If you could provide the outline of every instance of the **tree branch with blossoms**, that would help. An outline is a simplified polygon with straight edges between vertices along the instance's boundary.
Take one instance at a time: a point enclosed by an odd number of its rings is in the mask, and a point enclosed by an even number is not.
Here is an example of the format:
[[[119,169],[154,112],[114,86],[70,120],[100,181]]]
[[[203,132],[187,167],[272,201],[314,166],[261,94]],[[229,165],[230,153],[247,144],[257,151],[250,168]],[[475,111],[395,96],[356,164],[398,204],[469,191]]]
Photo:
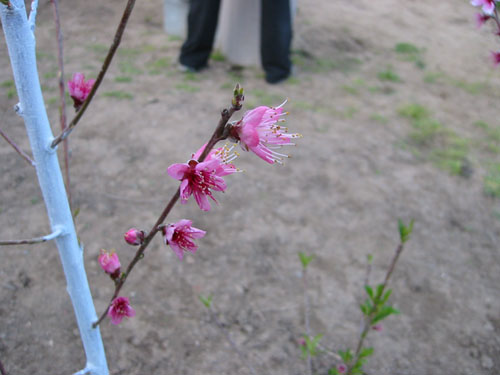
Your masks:
[[[476,23],[478,28],[480,28],[492,18],[495,22],[495,35],[500,37],[500,20],[497,7],[499,1],[495,0],[471,0],[471,5],[477,7],[481,7],[482,12],[476,14]],[[491,51],[491,59],[495,67],[500,65],[500,52]]]
[[[180,185],[148,233],[134,227],[125,233],[125,240],[129,245],[140,246],[125,272],[121,272],[121,266],[116,253],[102,250],[98,260],[101,267],[115,283],[115,290],[107,307],[92,327],[97,327],[106,316],[110,316],[114,324],[120,323],[123,317],[133,317],[135,313],[126,297],[119,297],[119,293],[133,268],[144,256],[145,251],[156,234],[162,232],[165,244],[170,246],[181,261],[185,251],[196,253],[197,247],[193,240],[204,237],[206,232],[192,226],[192,220],[183,219],[173,224],[164,224],[165,220],[179,199],[183,205],[192,195],[202,211],[209,211],[211,207],[208,198],[217,203],[212,191],[225,191],[227,186],[223,177],[239,171],[231,162],[238,156],[233,151],[234,146],[225,146],[213,149],[218,142],[229,138],[240,143],[244,151],[252,151],[268,163],[281,163],[283,158],[289,155],[277,153],[275,149],[287,145],[293,145],[291,139],[300,137],[300,134],[288,134],[286,128],[282,126],[283,105],[275,108],[262,106],[246,113],[240,121],[229,123],[230,119],[235,112],[241,109],[244,99],[243,90],[238,83],[234,90],[230,108],[222,110],[220,119],[209,141],[193,154],[189,162],[172,164],[166,171],[171,177],[180,181]]]

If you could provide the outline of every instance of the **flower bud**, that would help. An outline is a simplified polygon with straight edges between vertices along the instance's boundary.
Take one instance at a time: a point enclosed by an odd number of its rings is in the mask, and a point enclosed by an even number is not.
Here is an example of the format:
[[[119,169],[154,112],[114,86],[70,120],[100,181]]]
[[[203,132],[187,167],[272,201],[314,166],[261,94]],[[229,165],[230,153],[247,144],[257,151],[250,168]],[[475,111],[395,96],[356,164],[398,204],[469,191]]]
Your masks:
[[[135,228],[132,228],[126,232],[124,236],[125,241],[129,244],[133,246],[137,246],[142,244],[144,242],[144,238],[145,236],[144,232],[139,230]]]
[[[121,265],[117,254],[112,250],[109,254],[105,249],[101,249],[99,254],[98,261],[102,269],[107,273],[111,275],[119,274],[119,272]]]

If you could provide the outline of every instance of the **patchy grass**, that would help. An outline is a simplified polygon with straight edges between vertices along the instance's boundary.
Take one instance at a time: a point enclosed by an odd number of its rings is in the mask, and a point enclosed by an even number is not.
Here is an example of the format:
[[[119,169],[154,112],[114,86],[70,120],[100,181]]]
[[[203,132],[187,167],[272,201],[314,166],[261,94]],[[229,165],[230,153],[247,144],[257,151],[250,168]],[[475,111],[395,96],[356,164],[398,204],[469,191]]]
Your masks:
[[[370,119],[377,122],[381,124],[387,124],[388,122],[388,118],[380,114],[376,113],[370,116]]]
[[[395,52],[402,54],[408,55],[412,54],[416,54],[420,53],[420,49],[414,45],[410,43],[402,42],[404,43],[400,43],[396,44],[395,48]]]
[[[188,84],[188,83],[183,82],[175,85],[175,88],[182,91],[190,93],[194,93],[199,91],[200,89],[199,87],[193,86]]]
[[[201,81],[201,76],[200,74],[195,72],[190,72],[188,71],[183,73],[183,80],[186,81],[197,82]]]
[[[215,50],[211,55],[210,58],[211,60],[219,62],[223,62],[226,61],[226,58],[224,54],[219,50]]]
[[[377,76],[379,80],[384,81],[395,82],[395,83],[399,82],[403,82],[402,81],[398,74],[394,71],[392,67],[387,67],[387,69],[378,73]]]
[[[453,175],[459,175],[466,176],[470,175],[470,166],[467,157],[469,149],[467,140],[456,135],[456,134],[452,134],[445,138],[442,146],[433,150],[430,155],[430,158],[437,167],[444,170]]]
[[[55,71],[47,72],[43,74],[43,78],[46,79],[53,79],[57,77],[58,76],[58,72],[56,69]]]
[[[496,163],[491,166],[489,170],[488,174],[484,179],[483,184],[484,192],[488,195],[498,198],[500,198],[500,163]]]
[[[91,44],[87,46],[87,49],[97,54],[104,54],[108,52],[109,48],[109,46],[101,44]],[[38,59],[38,56],[37,57]]]
[[[173,42],[183,41],[183,38],[179,36],[175,35],[169,35],[168,37],[168,41]]]
[[[414,62],[417,67],[421,69],[425,69],[425,63],[421,55],[423,50],[410,43],[405,42],[396,44],[395,48],[395,52],[400,55],[401,58],[406,61]]]
[[[120,100],[131,100],[133,99],[133,95],[131,93],[122,91],[107,91],[102,94],[103,96],[113,98]]]
[[[118,66],[120,71],[123,75],[128,76],[139,75],[143,73],[142,69],[137,68],[134,63],[128,60],[124,60],[126,61],[119,61]]]
[[[425,74],[423,80],[424,82],[430,84],[434,84],[439,82],[442,81],[443,78],[445,78],[445,74],[441,72],[429,72]]]
[[[486,83],[478,82],[470,82],[458,79],[450,78],[448,78],[448,82],[452,85],[463,90],[472,95],[476,95],[485,91],[487,87]]]
[[[255,89],[249,91],[249,95],[248,96],[255,100],[260,105],[270,106],[270,107],[279,105],[283,102],[285,98],[284,98],[280,95],[273,94],[266,90]]]
[[[420,119],[412,121],[412,127],[413,129],[410,133],[410,137],[413,142],[418,145],[427,145],[434,141],[437,137],[437,136],[443,132],[443,125],[438,121],[427,117]]]
[[[404,117],[408,118],[412,120],[421,120],[428,117],[429,115],[429,111],[424,107],[418,104],[409,104],[407,105],[402,107],[398,109],[398,114]]]
[[[5,80],[7,81],[3,81],[0,85],[0,87],[5,88],[12,88],[16,85],[15,84],[13,80]]]
[[[160,74],[164,72],[171,65],[170,60],[171,59],[164,57],[166,58],[160,58],[147,63],[146,66],[148,69],[149,74],[154,75]]]
[[[437,120],[432,118],[428,109],[418,104],[413,103],[402,107],[398,110],[399,115],[410,119],[412,128],[409,134],[410,146],[414,145],[412,151],[415,156],[431,161],[434,165],[441,169],[446,171],[452,175],[459,175],[467,177],[473,172],[468,159],[469,147],[468,140],[459,136],[453,131],[447,128]]]
[[[53,106],[57,104],[59,99],[58,97],[52,97],[46,100],[46,104],[49,106]]]
[[[128,83],[132,82],[132,77],[126,76],[119,76],[115,77],[115,82],[122,83]]]

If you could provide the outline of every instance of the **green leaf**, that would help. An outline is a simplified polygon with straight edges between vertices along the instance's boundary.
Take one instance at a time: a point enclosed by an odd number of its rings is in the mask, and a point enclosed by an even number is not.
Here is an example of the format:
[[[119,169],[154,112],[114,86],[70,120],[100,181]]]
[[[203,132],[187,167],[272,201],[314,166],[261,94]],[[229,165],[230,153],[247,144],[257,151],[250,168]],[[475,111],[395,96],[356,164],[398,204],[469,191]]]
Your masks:
[[[347,351],[338,351],[339,356],[341,357],[344,363],[348,364],[353,358],[352,354],[350,349],[345,350]]]
[[[368,285],[365,285],[365,290],[372,301],[374,300],[374,296],[372,287]]]
[[[400,312],[399,310],[391,306],[382,306],[382,307],[378,313],[372,318],[371,323],[373,325],[389,316],[393,314],[399,314]]]
[[[334,367],[330,369],[328,373],[328,375],[340,375],[340,374],[337,369],[338,368]]]
[[[385,304],[388,300],[391,294],[392,294],[392,290],[390,289],[386,291],[380,302],[381,304]]]
[[[363,348],[360,353],[359,358],[364,358],[373,355],[374,351],[374,348],[372,347],[366,347],[368,348]]]
[[[319,342],[323,336],[324,335],[320,334],[318,335],[317,335],[312,339],[306,336],[304,336],[304,338],[306,342],[306,346],[308,353],[312,356],[318,355],[317,354],[317,349],[316,349]]]
[[[376,302],[381,300],[380,299],[382,295],[385,286],[384,285],[384,284],[379,284],[377,286],[375,298],[374,304],[379,304]]]
[[[78,216],[80,212],[80,208],[76,208],[73,213],[73,217],[74,219]]]
[[[212,302],[213,297],[214,296],[210,295],[207,297],[202,296],[204,295],[199,295],[199,299],[205,306],[206,307],[210,309]]]
[[[399,219],[398,222],[398,227],[400,235],[400,240],[402,244],[406,243],[409,239],[413,229],[414,221],[413,219],[411,220],[409,225],[405,227],[405,225],[401,219]]]
[[[308,265],[314,258],[316,256],[312,255],[308,256],[308,255],[302,252],[299,252],[298,254],[303,267],[305,269]]]
[[[373,256],[372,254],[368,254],[367,256],[367,260],[368,264],[371,264],[373,260]]]

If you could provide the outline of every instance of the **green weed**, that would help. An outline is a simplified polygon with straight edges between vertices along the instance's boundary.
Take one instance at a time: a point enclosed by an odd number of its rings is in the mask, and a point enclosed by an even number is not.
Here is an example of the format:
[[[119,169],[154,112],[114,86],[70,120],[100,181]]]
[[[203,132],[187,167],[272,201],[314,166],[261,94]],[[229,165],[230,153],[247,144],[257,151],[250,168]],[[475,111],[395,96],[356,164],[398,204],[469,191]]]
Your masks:
[[[418,104],[409,104],[398,109],[398,113],[402,116],[408,118],[412,120],[421,120],[428,117],[429,115],[429,111],[424,107]]]
[[[388,118],[380,114],[376,113],[370,116],[370,119],[379,123],[384,124],[388,123]]]
[[[179,90],[191,93],[197,92],[201,89],[200,88],[190,85],[186,83],[177,83],[179,84],[175,85],[175,88]]]
[[[126,76],[119,76],[115,77],[115,82],[122,83],[128,83],[132,82],[132,77]]]
[[[483,186],[485,194],[498,198],[500,197],[500,163],[496,163],[490,167],[488,175],[484,179]]]
[[[223,62],[226,61],[226,57],[225,56],[221,51],[217,50],[216,50],[211,54],[210,58],[211,60],[219,62]]]
[[[133,95],[130,93],[122,91],[107,91],[109,92],[104,92],[102,95],[106,97],[114,98],[120,100],[131,100],[133,99]]]
[[[413,129],[410,133],[410,138],[418,145],[423,145],[431,143],[443,130],[443,125],[436,120],[426,117],[413,121],[412,124]]]
[[[462,175],[467,176],[470,172],[468,171],[469,163],[467,158],[468,152],[468,141],[465,139],[453,134],[446,138],[444,144],[441,148],[434,149],[430,154],[430,158],[436,166],[448,172],[453,175]]]
[[[166,70],[170,65],[170,60],[167,58],[159,58],[159,59],[149,62],[146,65],[149,71],[149,74],[155,75],[156,74],[160,74]]]
[[[445,74],[441,72],[429,72],[425,74],[423,79],[425,83],[433,84],[437,82],[445,77]]]
[[[420,49],[414,45],[410,43],[403,43],[405,42],[396,44],[395,48],[395,52],[402,54],[416,54],[420,53]]]
[[[0,85],[0,87],[5,88],[12,88],[16,85],[15,84],[13,80],[5,80],[7,81],[3,81]]]
[[[399,82],[403,81],[402,80],[397,73],[393,71],[392,67],[388,67],[386,70],[382,71],[377,74],[378,79],[382,81]]]
[[[143,71],[135,66],[131,61],[126,60],[124,61],[119,62],[118,66],[121,73],[128,76],[137,75],[139,75],[143,73]]]

